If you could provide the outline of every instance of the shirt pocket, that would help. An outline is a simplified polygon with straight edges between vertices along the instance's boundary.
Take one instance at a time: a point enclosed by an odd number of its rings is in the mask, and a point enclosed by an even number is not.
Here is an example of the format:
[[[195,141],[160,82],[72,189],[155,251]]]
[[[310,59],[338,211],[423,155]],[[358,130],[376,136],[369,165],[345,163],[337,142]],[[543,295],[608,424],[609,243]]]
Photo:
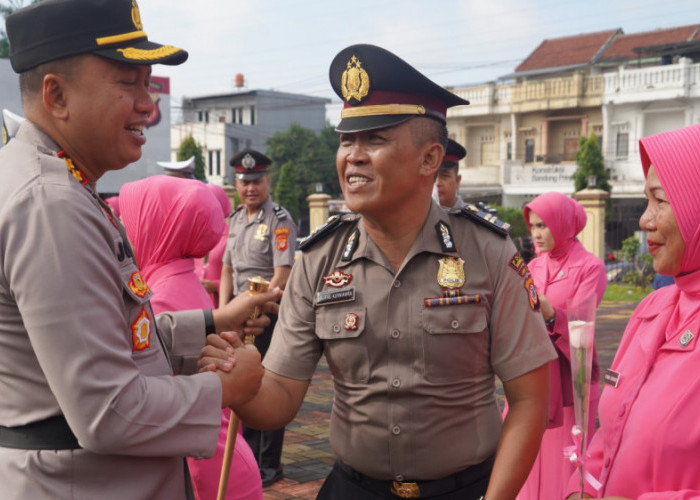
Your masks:
[[[424,369],[426,379],[433,382],[443,382],[460,381],[466,376],[474,376],[489,370],[490,361],[488,324],[485,307],[474,304],[465,304],[432,308],[423,308],[422,313],[423,342],[425,365]]]
[[[324,352],[330,369],[334,377],[340,380],[353,383],[367,383],[369,379],[369,352],[366,344],[367,338],[365,331],[366,308],[348,307],[345,303],[335,306],[323,306],[317,309],[316,316],[316,334],[324,345]]]

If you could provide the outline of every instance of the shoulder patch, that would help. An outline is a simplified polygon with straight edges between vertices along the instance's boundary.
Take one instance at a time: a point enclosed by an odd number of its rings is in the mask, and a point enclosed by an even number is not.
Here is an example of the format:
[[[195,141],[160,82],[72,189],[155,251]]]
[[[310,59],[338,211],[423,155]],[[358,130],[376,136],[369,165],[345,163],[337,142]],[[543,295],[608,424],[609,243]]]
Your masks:
[[[279,205],[274,205],[273,210],[278,220],[284,220],[287,218],[287,214],[283,208]]]
[[[325,223],[317,227],[306,237],[299,243],[298,248],[303,252],[307,250],[315,243],[323,239],[334,231],[345,222],[355,220],[354,218],[346,218],[340,215],[334,215],[328,219]]]
[[[474,206],[476,205],[468,204],[457,211],[457,214],[470,219],[476,222],[498,234],[505,238],[511,232],[511,225],[498,219],[497,217]]]

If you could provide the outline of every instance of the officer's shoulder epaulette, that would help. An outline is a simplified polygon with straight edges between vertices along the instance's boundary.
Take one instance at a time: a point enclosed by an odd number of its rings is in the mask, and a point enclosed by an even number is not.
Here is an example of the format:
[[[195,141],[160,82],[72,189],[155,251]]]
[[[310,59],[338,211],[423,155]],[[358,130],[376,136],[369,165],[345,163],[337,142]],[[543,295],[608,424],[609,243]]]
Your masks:
[[[468,218],[504,237],[508,236],[512,228],[510,224],[499,219],[496,216],[481,210],[473,204],[468,204],[457,211],[457,215],[459,215]]]
[[[332,216],[323,224],[317,227],[306,237],[299,243],[298,248],[303,252],[307,250],[317,242],[320,241],[329,235],[346,222],[354,221],[358,217],[346,214]]]
[[[287,218],[287,214],[283,207],[279,205],[273,205],[273,210],[278,220],[284,220]]]
[[[244,208],[246,204],[242,203],[235,207],[235,209],[231,212],[231,216],[232,215],[238,212]]]

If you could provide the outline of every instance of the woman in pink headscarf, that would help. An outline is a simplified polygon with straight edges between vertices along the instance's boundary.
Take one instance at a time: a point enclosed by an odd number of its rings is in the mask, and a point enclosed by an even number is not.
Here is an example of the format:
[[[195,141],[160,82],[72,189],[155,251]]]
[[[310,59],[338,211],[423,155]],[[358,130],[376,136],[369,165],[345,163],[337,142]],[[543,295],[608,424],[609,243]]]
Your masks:
[[[158,175],[126,184],[121,189],[119,201],[122,219],[144,279],[153,292],[151,304],[155,313],[191,309],[206,309],[212,307],[211,299],[202,286],[194,270],[194,259],[203,257],[218,243],[226,226],[220,204],[204,184],[194,180]],[[262,485],[257,463],[251,450],[241,436],[236,442],[226,499],[262,500]],[[230,410],[226,409],[222,411],[222,423],[216,453],[212,459],[187,458],[196,497],[200,500],[216,499],[230,414]]]
[[[599,416],[600,426],[591,443],[586,468],[589,473],[585,486],[587,496],[615,499],[624,498],[644,500],[683,500],[700,498],[700,426],[699,422],[700,408],[700,348],[697,344],[700,333],[700,124],[640,139],[640,153],[646,181],[645,192],[647,207],[638,224],[645,232],[655,272],[674,277],[675,283],[653,292],[640,303],[628,324],[606,380],[617,381],[605,387],[600,403]],[[578,490],[578,478],[573,476],[567,494]]]
[[[211,297],[214,307],[218,307],[219,301],[219,297],[218,293],[220,284],[221,272],[223,264],[223,256],[226,246],[228,234],[228,226],[225,226],[219,241],[209,253],[206,258],[206,262],[200,262],[200,275],[202,284]],[[224,218],[229,216],[232,208],[230,199],[222,187],[215,184],[206,184],[207,188],[213,193],[220,205]]]
[[[527,480],[518,496],[518,500],[562,500],[568,480],[574,468],[563,454],[564,448],[573,445],[571,429],[575,422],[569,348],[569,338],[566,306],[567,300],[575,300],[593,295],[598,305],[602,299],[607,283],[604,263],[598,257],[587,251],[576,237],[584,227],[587,219],[582,205],[566,195],[554,191],[538,196],[524,207],[525,220],[531,232],[538,256],[527,264],[538,291],[542,314],[553,344],[558,355],[558,359],[550,363],[550,385],[549,422],[543,437],[539,453]],[[599,369],[597,357],[594,350],[590,403],[589,436],[593,435],[597,405],[599,397]]]

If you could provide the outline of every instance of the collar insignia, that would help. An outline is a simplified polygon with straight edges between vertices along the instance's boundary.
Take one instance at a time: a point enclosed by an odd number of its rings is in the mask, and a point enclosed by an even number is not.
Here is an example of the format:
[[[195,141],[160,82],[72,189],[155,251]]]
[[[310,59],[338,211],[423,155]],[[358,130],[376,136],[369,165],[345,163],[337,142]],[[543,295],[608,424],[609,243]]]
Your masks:
[[[338,288],[344,286],[348,284],[352,281],[353,275],[345,273],[339,270],[335,270],[332,274],[323,277],[324,283],[325,285]]]
[[[362,63],[354,54],[347,64],[347,68],[343,73],[341,79],[341,88],[344,99],[351,104],[358,104],[368,95],[370,88],[370,81],[368,73],[362,67]]]
[[[682,335],[679,340],[681,347],[686,347],[691,342],[694,337],[693,333],[689,330],[686,330]]]
[[[447,223],[443,221],[439,221],[435,227],[437,234],[441,247],[444,252],[456,252],[456,249],[453,237],[452,236],[450,227]]]
[[[138,271],[132,273],[128,286],[133,293],[140,298],[143,298],[151,292],[149,288]]]
[[[143,29],[142,21],[141,20],[139,8],[136,0],[132,0],[132,4],[131,15],[135,28],[139,31]]]
[[[341,257],[341,261],[350,261],[359,244],[359,229],[355,228],[353,232],[350,235],[346,243],[345,248]]]
[[[70,157],[66,154],[64,150],[62,150],[57,153],[58,157],[63,159],[65,162],[68,170],[75,179],[83,186],[87,185],[90,182],[80,169],[80,168],[76,166]]]

